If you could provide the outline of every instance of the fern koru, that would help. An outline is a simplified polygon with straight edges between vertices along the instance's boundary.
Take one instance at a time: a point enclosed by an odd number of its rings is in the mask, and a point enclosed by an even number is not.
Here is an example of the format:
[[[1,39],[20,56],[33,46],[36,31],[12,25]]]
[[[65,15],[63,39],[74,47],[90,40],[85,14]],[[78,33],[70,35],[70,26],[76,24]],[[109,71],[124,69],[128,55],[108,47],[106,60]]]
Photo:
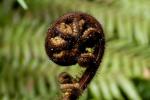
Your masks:
[[[85,72],[83,74],[79,80],[75,80],[72,76],[65,72],[61,73],[59,76],[60,88],[62,89],[63,95],[63,100],[74,100],[78,99],[80,95],[81,95],[95,75],[98,68],[102,59],[102,57],[104,53],[105,44],[105,40],[103,30],[100,24],[95,18],[90,15],[83,13],[77,12],[73,12],[75,13],[70,13],[66,14],[59,18],[58,19],[48,30],[45,43],[46,52],[50,59],[57,64],[63,66],[68,66],[73,65],[77,63],[82,67],[86,68]]]

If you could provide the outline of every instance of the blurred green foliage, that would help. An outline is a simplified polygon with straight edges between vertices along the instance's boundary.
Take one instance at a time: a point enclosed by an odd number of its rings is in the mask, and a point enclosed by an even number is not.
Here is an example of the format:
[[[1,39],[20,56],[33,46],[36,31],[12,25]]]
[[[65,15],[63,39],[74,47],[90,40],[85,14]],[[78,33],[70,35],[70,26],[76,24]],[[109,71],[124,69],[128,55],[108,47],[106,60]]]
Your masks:
[[[54,20],[65,13],[75,11],[79,11],[88,13],[92,15],[98,19],[102,24],[106,37],[106,48],[104,58],[102,62],[99,70],[93,81],[88,88],[81,97],[80,100],[127,100],[125,99],[134,100],[150,100],[150,12],[150,0],[0,0],[0,100],[54,100],[59,99],[60,93],[57,81],[57,77],[59,73],[66,70],[70,73],[76,77],[77,72],[80,76],[84,69],[77,67],[62,68],[52,62],[48,60],[48,58],[45,53],[44,44],[46,33],[48,28]]]

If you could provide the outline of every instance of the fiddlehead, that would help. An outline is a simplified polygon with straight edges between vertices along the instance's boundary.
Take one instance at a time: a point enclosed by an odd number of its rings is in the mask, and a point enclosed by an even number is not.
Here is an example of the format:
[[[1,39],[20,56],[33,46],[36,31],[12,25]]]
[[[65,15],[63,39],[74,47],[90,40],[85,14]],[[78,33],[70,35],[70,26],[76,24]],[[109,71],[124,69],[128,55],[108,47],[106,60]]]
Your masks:
[[[61,84],[61,88],[64,93],[64,100],[76,100],[86,88],[96,73],[97,70],[100,64],[104,51],[105,42],[103,30],[101,26],[97,20],[93,17],[87,14],[83,13],[76,12],[74,13],[70,13],[66,14],[58,19],[48,30],[46,39],[45,44],[46,52],[50,59],[54,62],[59,65],[66,66],[72,65],[77,63],[82,67],[86,68],[86,69],[82,76],[79,80],[75,80],[73,77],[66,73],[65,72],[60,74],[59,79],[59,80]]]

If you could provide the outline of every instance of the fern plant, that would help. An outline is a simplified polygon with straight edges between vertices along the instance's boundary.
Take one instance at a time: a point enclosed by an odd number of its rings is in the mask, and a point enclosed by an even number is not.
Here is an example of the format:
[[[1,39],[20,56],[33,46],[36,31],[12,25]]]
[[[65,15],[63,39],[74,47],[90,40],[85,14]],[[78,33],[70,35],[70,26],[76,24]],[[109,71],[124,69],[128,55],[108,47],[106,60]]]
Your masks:
[[[89,13],[94,16],[100,21],[102,22],[106,36],[107,41],[105,55],[100,68],[97,75],[89,87],[86,91],[81,98],[81,100],[103,100],[120,99],[118,100],[131,99],[140,100],[144,98],[140,91],[137,91],[137,84],[132,80],[135,78],[139,79],[148,80],[147,87],[150,83],[149,84],[150,77],[149,73],[150,63],[150,32],[149,28],[150,24],[149,5],[149,0],[142,1],[140,0],[117,0],[119,1],[111,0],[81,0],[83,1],[75,0],[54,0],[47,0],[39,1],[41,0],[31,1],[28,0],[24,2],[28,6],[28,10],[25,10],[19,6],[19,8],[15,9],[12,7],[15,1],[3,0],[0,4],[0,10],[2,11],[0,15],[0,59],[0,98],[3,100],[36,100],[45,99],[43,100],[55,99],[59,96],[58,85],[56,78],[59,73],[67,68],[62,68],[58,69],[55,64],[49,61],[45,53],[44,46],[45,37],[47,29],[51,22],[64,13],[74,11],[80,11]],[[69,73],[73,73],[75,75],[83,70],[72,67],[68,71]],[[5,3],[8,2],[10,8],[6,9]],[[10,15],[5,17],[1,15]],[[106,1],[112,1],[110,3]],[[146,97],[148,100],[150,97]]]

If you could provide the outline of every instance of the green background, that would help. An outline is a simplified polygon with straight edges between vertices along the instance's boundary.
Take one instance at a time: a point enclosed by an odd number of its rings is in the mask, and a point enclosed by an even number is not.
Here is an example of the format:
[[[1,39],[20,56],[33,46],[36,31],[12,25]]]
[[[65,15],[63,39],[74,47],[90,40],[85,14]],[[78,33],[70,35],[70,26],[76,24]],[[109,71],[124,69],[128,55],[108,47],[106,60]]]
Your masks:
[[[57,78],[59,73],[65,71],[69,72],[75,77],[80,77],[84,70],[77,65],[74,65],[70,67],[60,67],[49,60],[45,53],[44,44],[47,30],[50,25],[54,21],[59,17],[65,13],[78,11],[85,12],[93,16],[102,24],[106,38],[105,54],[103,60],[99,69],[94,79],[80,98],[80,100],[150,100],[150,0],[0,0],[0,100],[57,100],[60,96],[59,83],[58,85]]]

